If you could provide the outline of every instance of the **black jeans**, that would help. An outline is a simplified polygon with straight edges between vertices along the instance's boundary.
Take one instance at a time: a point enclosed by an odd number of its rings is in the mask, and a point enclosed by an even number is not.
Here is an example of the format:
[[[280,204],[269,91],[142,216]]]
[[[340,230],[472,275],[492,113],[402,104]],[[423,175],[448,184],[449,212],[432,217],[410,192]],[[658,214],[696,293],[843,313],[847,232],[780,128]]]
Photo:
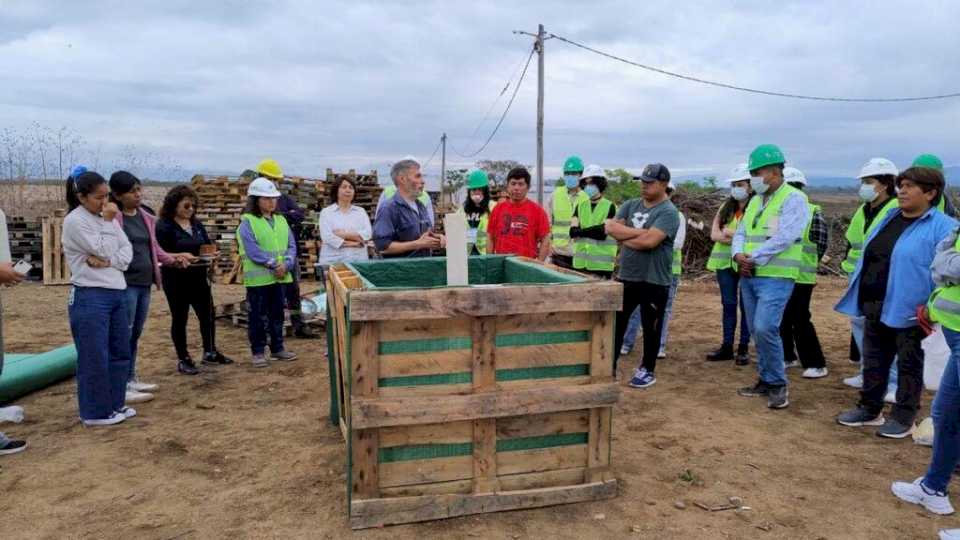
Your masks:
[[[178,358],[182,360],[189,357],[186,331],[190,308],[192,307],[198,319],[204,353],[216,352],[214,317],[212,291],[205,271],[200,268],[189,268],[187,269],[170,269],[162,273],[163,289],[166,296],[171,316],[171,336]]]
[[[264,354],[266,348],[268,335],[270,340],[270,352],[277,353],[284,351],[283,339],[285,318],[284,309],[285,288],[290,284],[275,284],[246,288],[247,300],[249,305],[248,322],[248,335],[253,355]]]
[[[624,289],[623,310],[617,313],[614,350],[614,374],[616,370],[620,352],[630,317],[636,308],[640,306],[643,337],[643,352],[642,367],[651,373],[655,371],[666,307],[670,287],[643,282],[622,281]]]
[[[299,286],[299,279],[300,275],[298,261],[291,270],[292,282],[283,285],[284,303],[286,310],[290,312],[291,321],[295,329],[303,325],[301,309],[301,298]]]
[[[908,425],[914,421],[919,410],[923,387],[923,369],[924,359],[921,343],[925,335],[919,327],[899,328],[892,328],[880,322],[868,318],[865,323],[862,357],[864,381],[859,404],[873,414],[879,414],[883,409],[890,367],[896,355],[898,359],[898,376],[899,380],[896,397],[896,404],[892,406],[890,416],[896,421]]]
[[[784,349],[784,359],[788,362],[796,360],[798,356],[803,368],[822,368],[826,366],[825,358],[814,326],[812,322],[810,308],[811,298],[815,285],[797,283],[794,287],[792,294],[786,306],[780,328],[780,333]]]

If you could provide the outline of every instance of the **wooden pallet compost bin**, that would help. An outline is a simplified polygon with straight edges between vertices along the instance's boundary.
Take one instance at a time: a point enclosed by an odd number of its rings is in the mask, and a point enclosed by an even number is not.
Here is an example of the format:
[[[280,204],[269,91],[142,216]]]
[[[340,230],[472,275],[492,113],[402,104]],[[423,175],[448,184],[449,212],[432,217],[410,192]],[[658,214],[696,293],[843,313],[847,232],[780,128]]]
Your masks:
[[[469,258],[469,286],[446,287],[445,258],[390,260],[334,265],[327,274],[328,331],[331,389],[331,421],[342,430],[348,447],[348,506],[351,526],[356,529],[482,513],[603,499],[616,496],[617,483],[610,471],[612,411],[620,393],[612,372],[615,314],[622,302],[622,285],[518,257],[484,256]]]

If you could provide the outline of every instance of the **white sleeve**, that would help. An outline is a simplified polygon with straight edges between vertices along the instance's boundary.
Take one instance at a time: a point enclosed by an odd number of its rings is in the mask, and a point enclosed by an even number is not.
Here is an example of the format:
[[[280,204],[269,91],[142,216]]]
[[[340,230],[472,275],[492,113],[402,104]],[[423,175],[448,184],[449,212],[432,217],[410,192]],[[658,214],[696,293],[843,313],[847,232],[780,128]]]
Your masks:
[[[687,229],[686,218],[681,211],[679,214],[679,225],[674,244],[674,249],[682,249],[685,243],[686,229]]]
[[[345,240],[333,232],[334,228],[331,222],[332,219],[329,212],[321,211],[319,223],[322,243],[327,244],[336,249],[340,248]]]

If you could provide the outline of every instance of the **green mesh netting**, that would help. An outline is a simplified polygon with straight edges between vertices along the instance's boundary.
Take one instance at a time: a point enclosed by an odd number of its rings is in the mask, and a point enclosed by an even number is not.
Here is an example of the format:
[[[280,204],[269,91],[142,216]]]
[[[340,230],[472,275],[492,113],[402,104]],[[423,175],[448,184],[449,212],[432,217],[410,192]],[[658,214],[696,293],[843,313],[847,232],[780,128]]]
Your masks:
[[[378,454],[378,463],[387,463],[403,461],[465,456],[472,455],[473,450],[472,442],[456,443],[422,444],[380,448]],[[542,436],[525,437],[497,440],[496,445],[496,452],[504,452],[530,450],[584,444],[588,443],[588,432],[580,433],[566,433]]]
[[[397,289],[446,287],[446,257],[432,257],[430,258],[388,259],[364,262],[355,262],[348,265],[361,277],[367,289]],[[503,255],[488,255],[468,257],[468,284],[473,285],[565,283],[583,282],[584,278],[562,273],[531,263]]]

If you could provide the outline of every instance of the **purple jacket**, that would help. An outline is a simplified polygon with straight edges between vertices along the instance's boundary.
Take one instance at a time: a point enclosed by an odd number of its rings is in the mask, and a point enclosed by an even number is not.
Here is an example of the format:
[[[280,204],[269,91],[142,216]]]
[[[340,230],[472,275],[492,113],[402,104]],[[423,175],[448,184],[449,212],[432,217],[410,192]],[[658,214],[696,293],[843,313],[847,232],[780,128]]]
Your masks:
[[[150,237],[151,247],[151,257],[154,267],[154,281],[158,289],[162,288],[161,275],[159,269],[160,265],[173,263],[175,259],[161,248],[157,242],[155,233],[156,217],[142,207],[138,209],[142,216]],[[124,215],[122,211],[117,213],[115,220],[120,226],[122,231]]]

